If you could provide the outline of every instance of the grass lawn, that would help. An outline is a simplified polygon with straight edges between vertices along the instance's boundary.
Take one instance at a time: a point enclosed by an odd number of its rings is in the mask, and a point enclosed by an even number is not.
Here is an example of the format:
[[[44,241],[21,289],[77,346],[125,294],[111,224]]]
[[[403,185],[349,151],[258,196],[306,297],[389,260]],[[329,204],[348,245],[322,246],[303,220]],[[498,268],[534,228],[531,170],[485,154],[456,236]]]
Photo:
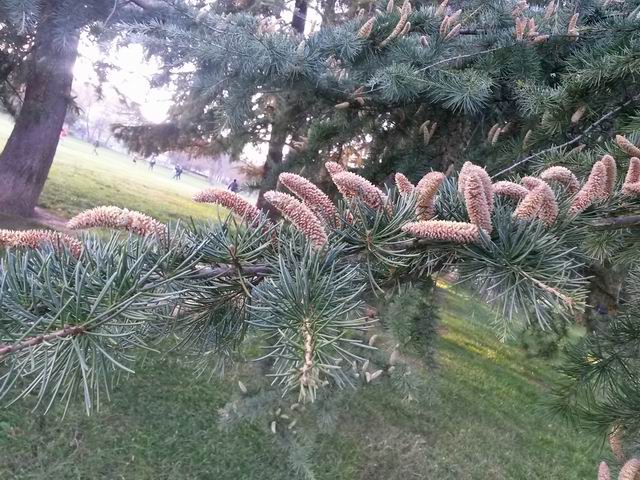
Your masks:
[[[61,141],[39,204],[48,210],[64,217],[70,217],[83,210],[102,205],[113,205],[141,211],[164,221],[185,219],[191,216],[200,220],[217,216],[217,207],[194,203],[191,198],[194,193],[209,186],[205,179],[184,172],[182,181],[171,180],[172,170],[157,165],[153,172],[149,171],[146,162],[133,163],[129,157],[107,149],[99,148],[97,156],[93,152],[93,146],[79,140],[67,137]],[[11,131],[12,125],[6,117],[0,116],[0,148],[3,146]]]
[[[554,421],[542,407],[546,386],[554,374],[542,360],[527,359],[519,349],[498,342],[493,331],[486,327],[490,316],[485,307],[450,289],[444,293],[443,327],[438,349],[438,368],[435,373],[417,368],[413,374],[424,376],[432,386],[411,404],[402,400],[386,379],[348,395],[340,407],[336,430],[318,436],[311,458],[318,480],[355,479],[511,480],[518,479],[595,480],[595,470],[603,454],[598,440]],[[203,382],[174,357],[157,357],[137,366],[138,373],[118,388],[110,404],[94,417],[85,417],[80,404],[61,420],[53,415],[43,419],[31,414],[26,405],[16,405],[0,412],[0,477],[20,479],[214,479],[218,480],[299,478],[288,466],[286,454],[277,447],[266,425],[242,426],[225,433],[217,427],[217,412],[237,389],[235,380]]]

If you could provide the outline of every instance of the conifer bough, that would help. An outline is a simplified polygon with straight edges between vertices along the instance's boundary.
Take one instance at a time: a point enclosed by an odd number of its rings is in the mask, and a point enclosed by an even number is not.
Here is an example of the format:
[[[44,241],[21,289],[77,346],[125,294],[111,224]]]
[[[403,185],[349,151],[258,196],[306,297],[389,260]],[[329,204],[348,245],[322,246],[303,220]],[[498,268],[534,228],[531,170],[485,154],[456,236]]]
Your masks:
[[[148,336],[170,331],[183,341],[180,346],[211,352],[210,358],[243,340],[247,328],[265,331],[275,382],[304,400],[315,398],[316,390],[329,382],[342,386],[352,383],[340,360],[359,361],[361,348],[369,348],[359,310],[361,291],[421,272],[427,263],[457,269],[461,277],[491,290],[491,297],[507,321],[515,321],[515,312],[544,326],[556,321],[558,311],[573,316],[585,301],[583,259],[563,242],[568,232],[596,228],[598,222],[621,219],[612,212],[626,212],[638,205],[638,196],[628,189],[625,196],[613,192],[616,167],[612,156],[597,161],[584,185],[575,193],[577,177],[567,169],[552,166],[537,177],[524,177],[520,183],[502,181],[493,184],[484,169],[466,162],[457,180],[431,171],[414,187],[400,172],[396,176],[400,192],[385,192],[355,173],[331,161],[325,165],[344,199],[336,204],[310,181],[292,173],[281,174],[281,183],[301,199],[274,190],[264,195],[286,218],[277,233],[264,214],[232,191],[208,190],[196,195],[194,200],[220,204],[234,215],[215,225],[171,228],[143,214],[113,207],[101,207],[81,213],[68,223],[74,228],[123,228],[131,233],[130,237],[115,236],[105,242],[91,236],[73,240],[74,249],[57,248],[49,242],[5,242],[0,285],[0,318],[4,326],[0,346],[5,365],[12,366],[4,374],[2,396],[24,384],[13,379],[16,372],[22,372],[27,384],[35,382],[43,401],[67,395],[43,380],[51,374],[50,356],[61,349],[72,359],[76,341],[87,344],[74,368],[84,370],[89,356],[111,358],[106,374],[114,374],[128,362],[118,360],[133,346],[144,346]],[[88,392],[87,401],[105,387],[71,371],[64,379]],[[556,306],[553,318],[548,312],[532,309],[541,299]],[[634,186],[639,162],[633,160],[625,177]],[[24,353],[31,352],[35,367],[27,371],[19,368],[28,360]],[[555,192],[544,180],[555,180],[560,189]],[[103,336],[117,341],[96,343]],[[3,232],[5,240],[15,234]],[[23,301],[31,294],[36,301]]]

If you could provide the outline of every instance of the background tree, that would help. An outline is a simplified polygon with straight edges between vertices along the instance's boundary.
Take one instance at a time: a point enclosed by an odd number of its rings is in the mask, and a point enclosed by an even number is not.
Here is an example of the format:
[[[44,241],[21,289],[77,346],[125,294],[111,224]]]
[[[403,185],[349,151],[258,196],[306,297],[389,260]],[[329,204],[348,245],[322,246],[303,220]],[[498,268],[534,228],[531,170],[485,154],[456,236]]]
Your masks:
[[[498,178],[507,173],[539,173],[552,164],[568,167],[585,176],[604,152],[612,152],[621,166],[627,167],[627,156],[613,141],[603,142],[621,130],[636,144],[640,139],[635,119],[638,103],[638,2],[570,2],[562,5],[552,2],[530,6],[523,2],[471,2],[460,6],[416,2],[405,16],[400,5],[382,3],[366,8],[362,16],[326,25],[301,43],[299,37],[262,29],[259,18],[202,16],[214,29],[228,21],[231,40],[218,50],[205,40],[211,30],[180,31],[182,36],[161,35],[185,48],[185,55],[197,64],[197,74],[212,71],[205,59],[215,56],[214,66],[223,65],[213,76],[214,97],[196,96],[204,102],[194,111],[215,111],[218,128],[229,130],[228,138],[247,141],[246,128],[257,124],[264,139],[269,131],[259,122],[269,114],[261,88],[273,95],[299,98],[305,118],[293,123],[287,133],[292,148],[279,169],[298,170],[319,181],[327,181],[319,168],[328,156],[380,183],[389,181],[394,170],[403,171],[414,182],[429,168],[444,170],[470,160],[485,166]],[[609,329],[610,318],[619,310],[628,276],[629,253],[634,251],[636,239],[622,228],[613,232],[606,227],[582,231],[585,268],[589,276],[587,307],[578,320],[590,330]],[[277,170],[268,171],[264,189],[275,184]],[[238,74],[258,65],[251,77]],[[249,96],[233,95],[237,91],[253,93],[249,106]],[[197,42],[192,50],[187,44],[187,39]],[[203,89],[207,80],[193,82]],[[146,31],[149,40],[158,32]],[[611,425],[611,417],[601,422]]]
[[[274,186],[279,169],[321,173],[325,156],[363,167],[368,177],[377,182],[389,181],[389,174],[399,168],[416,181],[426,167],[445,170],[451,166],[459,168],[466,159],[491,168],[494,172],[551,147],[567,143],[567,147],[595,141],[603,133],[611,135],[612,119],[629,111],[636,92],[632,80],[636,76],[637,22],[636,2],[572,2],[561,5],[552,1],[545,5],[529,5],[524,2],[466,2],[462,5],[421,2],[398,4],[382,2],[361,4],[362,10],[337,14],[306,38],[284,25],[275,24],[255,11],[230,14],[217,9],[184,13],[195,20],[181,29],[164,29],[161,25],[133,26],[150,50],[157,53],[169,48],[196,69],[191,76],[182,76],[172,123],[220,137],[238,149],[249,143],[269,142],[262,186],[263,191]],[[213,37],[227,39],[221,44],[210,41]],[[176,55],[169,55],[167,63],[173,66]],[[285,160],[283,145],[290,145]]]
[[[173,334],[186,350],[202,360],[235,352],[250,333],[257,333],[267,353],[264,366],[285,392],[283,403],[314,399],[350,383],[365,384],[389,372],[391,362],[368,348],[376,345],[357,309],[366,296],[429,280],[431,273],[453,271],[498,307],[501,335],[508,335],[514,322],[523,321],[545,328],[581,320],[590,332],[567,365],[567,384],[559,391],[563,410],[605,430],[625,431],[625,447],[636,442],[639,393],[636,377],[638,324],[633,271],[628,267],[637,255],[640,166],[637,131],[638,18],[635,4],[590,3],[529,7],[524,3],[478,3],[465,14],[440,6],[379,5],[361,17],[327,27],[305,39],[283,27],[272,28],[256,13],[199,12],[186,6],[180,12],[185,23],[170,28],[158,21],[128,27],[141,35],[150,53],[164,56],[168,69],[194,64],[194,72],[180,71],[173,123],[161,126],[187,145],[195,138],[238,150],[250,141],[271,141],[278,105],[287,105],[288,134],[280,136],[293,147],[280,169],[303,170],[310,178],[331,179],[344,200],[337,205],[302,178],[267,169],[267,181],[279,183],[301,198],[302,203],[280,192],[265,192],[263,197],[291,223],[274,224],[262,212],[229,192],[205,191],[196,199],[223,205],[239,215],[222,224],[169,229],[139,214],[111,209],[93,211],[73,220],[72,226],[125,226],[146,238],[74,241],[60,236],[70,249],[56,249],[58,237],[8,233],[3,243],[16,247],[46,244],[36,253],[18,248],[6,254],[4,309],[5,394],[37,392],[43,404],[57,397],[67,400],[82,389],[87,405],[109,385],[108,379],[130,362],[136,346]],[[346,168],[363,172],[379,184],[392,177],[393,165],[407,175],[395,176],[398,192],[384,192]],[[476,158],[499,177],[494,179],[483,169],[466,162],[457,177],[436,172]],[[132,140],[144,144],[149,134],[121,128]],[[388,325],[401,336],[413,325]],[[281,416],[269,423],[279,432]],[[337,160],[321,171],[326,158]],[[142,125],[155,135],[161,129]],[[214,33],[222,47],[210,41]]]
[[[167,18],[171,12],[166,5],[146,0],[125,1],[95,0],[78,3],[70,0],[1,0],[0,5],[0,40],[3,52],[0,56],[0,93],[7,110],[16,116],[15,126],[0,156],[0,168],[3,172],[0,181],[0,209],[5,213],[31,216],[41,192],[56,150],[67,110],[72,103],[71,92],[73,77],[73,68],[78,52],[78,43],[83,33],[93,38],[111,28],[121,16],[132,20],[146,18]]]

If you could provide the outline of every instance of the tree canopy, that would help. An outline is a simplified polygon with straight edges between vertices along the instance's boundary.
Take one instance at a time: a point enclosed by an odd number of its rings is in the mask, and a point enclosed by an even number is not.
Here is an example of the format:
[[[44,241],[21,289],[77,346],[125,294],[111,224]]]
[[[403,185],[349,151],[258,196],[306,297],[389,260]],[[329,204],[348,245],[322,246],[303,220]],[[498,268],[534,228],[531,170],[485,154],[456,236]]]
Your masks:
[[[413,284],[432,288],[435,273],[450,273],[496,307],[497,334],[507,337],[516,323],[550,331],[573,323],[585,327],[585,336],[569,348],[555,393],[555,411],[610,436],[613,444],[630,451],[640,432],[640,380],[637,373],[640,330],[637,254],[640,219],[640,89],[640,2],[583,1],[538,3],[474,0],[459,8],[447,2],[364,3],[362,10],[339,9],[327,0],[321,27],[304,35],[306,2],[297,2],[291,25],[277,19],[279,5],[133,1],[131,7],[152,16],[106,18],[126,40],[142,42],[148,55],[163,59],[157,83],[172,83],[177,90],[169,121],[159,125],[117,125],[114,131],[132,148],[146,153],[178,148],[206,153],[224,151],[238,155],[247,144],[268,144],[257,207],[232,192],[212,189],[197,194],[194,200],[224,206],[231,214],[221,223],[165,225],[139,212],[101,206],[71,219],[70,229],[102,227],[127,230],[128,234],[70,236],[48,232],[1,232],[0,305],[0,395],[8,400],[36,394],[41,408],[83,397],[87,412],[98,406],[120,374],[130,372],[136,353],[153,348],[172,348],[195,360],[199,372],[213,372],[250,341],[265,351],[259,362],[281,396],[295,404],[329,399],[339,388],[359,387],[390,373],[363,311],[368,299]],[[254,407],[271,394],[259,399],[247,394],[246,402]],[[7,65],[17,65],[17,50],[10,50]],[[13,66],[4,73],[6,79],[18,78]],[[14,23],[0,32],[13,35]]]

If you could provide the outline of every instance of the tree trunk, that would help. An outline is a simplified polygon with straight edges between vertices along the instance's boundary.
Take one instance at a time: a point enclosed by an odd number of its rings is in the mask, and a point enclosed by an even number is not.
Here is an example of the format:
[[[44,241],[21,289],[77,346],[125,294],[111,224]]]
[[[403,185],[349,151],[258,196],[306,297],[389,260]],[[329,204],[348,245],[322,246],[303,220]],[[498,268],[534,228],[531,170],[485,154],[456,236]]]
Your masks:
[[[335,8],[336,0],[323,0],[322,5],[322,25],[323,27],[335,25],[336,21],[336,17]]]
[[[26,216],[32,215],[42,190],[55,154],[70,98],[73,75],[73,68],[77,54],[79,32],[75,31],[67,37],[67,43],[60,45],[54,41],[56,31],[55,16],[49,11],[44,11],[36,33],[34,49],[30,61],[24,101],[12,132],[0,157],[0,212]]]
[[[279,107],[281,112],[276,114],[271,126],[271,131],[267,156],[263,171],[262,180],[256,205],[259,208],[264,210],[272,218],[277,218],[279,214],[264,198],[264,193],[269,190],[275,188],[277,181],[273,176],[278,166],[283,162],[283,151],[289,131],[288,127],[289,123],[288,120],[291,115],[295,115],[296,109],[289,108],[288,101],[289,99],[285,97]],[[303,34],[305,27],[307,11],[307,0],[296,0],[292,20],[292,28],[299,33]]]
[[[264,193],[276,186],[277,182],[273,177],[274,171],[282,163],[283,157],[283,151],[288,134],[288,115],[292,113],[288,107],[288,99],[285,97],[280,107],[281,113],[276,115],[271,126],[271,131],[266,161],[264,167],[262,180],[256,205],[259,208],[264,210],[272,218],[278,218],[279,212],[270,205],[264,198]],[[293,29],[300,34],[304,34],[307,12],[307,0],[296,0],[291,24]]]
[[[293,29],[299,33],[304,33],[305,26],[307,14],[307,0],[296,0],[293,13],[292,24]]]
[[[589,285],[589,292],[587,300],[587,304],[582,322],[589,331],[597,331],[605,327],[609,320],[616,315],[619,307],[620,295],[625,277],[627,272],[626,268],[621,270],[612,267],[610,264],[592,266],[591,271],[592,276]]]
[[[262,182],[261,183],[257,203],[257,207],[264,210],[272,217],[277,216],[277,212],[271,206],[264,198],[265,192],[274,188],[277,182],[273,176],[278,166],[282,163],[283,157],[283,151],[286,141],[288,133],[288,123],[285,115],[273,121],[266,161],[264,166]]]

